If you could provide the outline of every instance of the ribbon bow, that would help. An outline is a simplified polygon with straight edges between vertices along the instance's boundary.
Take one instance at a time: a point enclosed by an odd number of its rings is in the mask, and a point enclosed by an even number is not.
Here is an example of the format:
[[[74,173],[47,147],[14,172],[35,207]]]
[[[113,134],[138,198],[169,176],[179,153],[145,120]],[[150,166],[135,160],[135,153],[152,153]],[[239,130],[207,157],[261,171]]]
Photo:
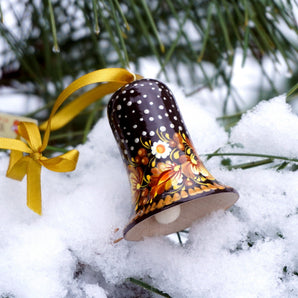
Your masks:
[[[7,172],[7,177],[21,181],[27,174],[27,206],[37,213],[41,215],[42,211],[41,196],[41,186],[40,179],[41,167],[43,166],[48,169],[57,172],[65,172],[72,171],[75,169],[79,154],[78,150],[72,150],[59,156],[52,158],[48,158],[42,155],[42,144],[39,129],[35,123],[25,122],[21,122],[18,127],[19,136],[26,140],[26,143],[19,139],[0,138],[1,147],[4,149],[11,149],[9,166]]]
[[[19,139],[0,138],[0,148],[11,150],[9,166],[7,172],[7,177],[18,180],[22,180],[27,174],[27,204],[29,208],[41,215],[41,190],[40,179],[41,167],[43,166],[50,170],[58,172],[67,172],[75,169],[79,154],[78,150],[72,150],[59,156],[52,158],[47,158],[41,154],[46,149],[49,139],[51,130],[59,129],[74,118],[75,116],[89,105],[103,96],[116,90],[126,84],[142,77],[120,68],[111,68],[98,70],[87,74],[77,79],[61,92],[54,105],[48,120],[40,126],[40,130],[45,130],[43,140],[41,140],[40,131],[36,124],[27,122],[21,122],[18,127],[19,137],[22,137],[26,142]],[[68,105],[59,111],[60,106],[76,91],[81,88],[94,83],[104,83],[84,93]]]

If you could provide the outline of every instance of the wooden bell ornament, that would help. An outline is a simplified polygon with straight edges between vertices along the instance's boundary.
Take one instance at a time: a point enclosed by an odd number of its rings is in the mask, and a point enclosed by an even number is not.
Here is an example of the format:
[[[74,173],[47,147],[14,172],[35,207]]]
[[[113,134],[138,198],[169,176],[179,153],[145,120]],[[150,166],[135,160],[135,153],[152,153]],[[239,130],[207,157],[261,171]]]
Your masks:
[[[221,209],[225,210],[231,207],[237,200],[239,196],[236,190],[217,181],[207,170],[204,166],[194,148],[172,93],[167,86],[157,80],[149,79],[142,79],[133,82],[123,87],[113,94],[108,105],[108,111],[109,121],[128,173],[132,196],[132,201],[134,208],[132,218],[124,230],[124,239],[134,241],[138,241],[150,236],[165,235],[182,230],[190,226],[195,221],[214,211]]]

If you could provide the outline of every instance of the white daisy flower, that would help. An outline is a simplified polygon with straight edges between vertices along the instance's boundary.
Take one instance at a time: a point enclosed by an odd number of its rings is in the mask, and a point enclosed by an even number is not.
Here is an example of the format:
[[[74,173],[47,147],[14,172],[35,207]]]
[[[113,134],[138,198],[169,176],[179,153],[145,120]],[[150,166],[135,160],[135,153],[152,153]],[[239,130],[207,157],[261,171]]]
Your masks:
[[[153,153],[156,157],[157,158],[165,158],[170,155],[171,149],[168,143],[162,142],[164,141],[159,140],[158,142],[154,142],[152,148],[151,146],[152,155]]]

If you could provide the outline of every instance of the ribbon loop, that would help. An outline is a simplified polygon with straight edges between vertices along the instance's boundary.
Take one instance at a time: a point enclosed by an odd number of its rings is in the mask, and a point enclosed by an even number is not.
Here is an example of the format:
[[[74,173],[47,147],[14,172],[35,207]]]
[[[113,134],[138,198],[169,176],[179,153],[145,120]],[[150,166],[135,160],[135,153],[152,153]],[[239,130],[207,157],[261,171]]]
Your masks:
[[[54,116],[60,107],[64,102],[71,95],[76,91],[81,88],[95,83],[104,83],[102,89],[96,96],[92,94],[89,100],[91,101],[88,105],[104,95],[115,91],[122,86],[126,85],[125,84],[133,82],[137,78],[141,78],[130,72],[125,69],[119,68],[107,68],[105,69],[100,69],[84,75],[71,83],[68,87],[63,90],[56,100],[46,125],[45,132],[42,145],[42,151],[46,148],[50,135],[52,118],[56,118]],[[85,105],[83,100],[81,99],[76,102],[79,102],[79,106],[78,110],[69,110],[71,117],[69,117],[70,121],[73,118],[82,110],[81,107]],[[62,117],[63,119],[65,114],[64,112]],[[65,124],[58,126],[60,127],[67,123],[63,123]],[[113,86],[112,89],[108,87]]]
[[[75,170],[79,155],[78,151],[74,149],[74,150],[69,151],[59,156],[48,159],[46,158],[41,161],[42,165],[46,168],[52,171],[59,172],[67,172]]]
[[[37,125],[35,123],[27,122],[20,122],[18,126],[18,131],[20,136],[24,138],[27,142],[29,147],[31,148],[34,153],[39,152],[40,149],[42,144],[41,139],[40,132]]]

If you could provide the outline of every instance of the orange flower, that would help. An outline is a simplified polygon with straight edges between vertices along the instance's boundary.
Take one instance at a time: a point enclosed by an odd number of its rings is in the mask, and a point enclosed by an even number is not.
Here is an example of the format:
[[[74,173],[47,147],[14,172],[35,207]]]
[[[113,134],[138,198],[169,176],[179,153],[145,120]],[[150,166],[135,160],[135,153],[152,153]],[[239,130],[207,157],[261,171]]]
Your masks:
[[[184,151],[184,147],[183,140],[180,134],[176,133],[174,133],[172,138],[169,143],[169,146],[173,148],[176,147],[181,151]]]
[[[201,175],[210,180],[214,180],[214,178],[206,169],[201,161],[198,156],[193,153],[189,154],[191,155],[185,155],[181,156],[179,160],[182,164],[181,169],[182,167],[182,173],[187,177],[194,179],[198,176]]]
[[[152,173],[150,185],[151,186],[150,197],[153,198],[160,194],[161,194],[165,191],[169,190],[172,186],[175,189],[179,187],[179,184],[181,184],[183,180],[182,172],[181,170],[181,166],[176,164],[169,161],[168,161],[164,163],[158,163],[157,167],[152,169],[151,170]]]
[[[143,180],[143,172],[141,168],[142,167],[134,167],[130,165],[128,167],[130,183],[131,187],[132,198],[134,202],[134,203],[138,202],[141,191],[141,187]]]

